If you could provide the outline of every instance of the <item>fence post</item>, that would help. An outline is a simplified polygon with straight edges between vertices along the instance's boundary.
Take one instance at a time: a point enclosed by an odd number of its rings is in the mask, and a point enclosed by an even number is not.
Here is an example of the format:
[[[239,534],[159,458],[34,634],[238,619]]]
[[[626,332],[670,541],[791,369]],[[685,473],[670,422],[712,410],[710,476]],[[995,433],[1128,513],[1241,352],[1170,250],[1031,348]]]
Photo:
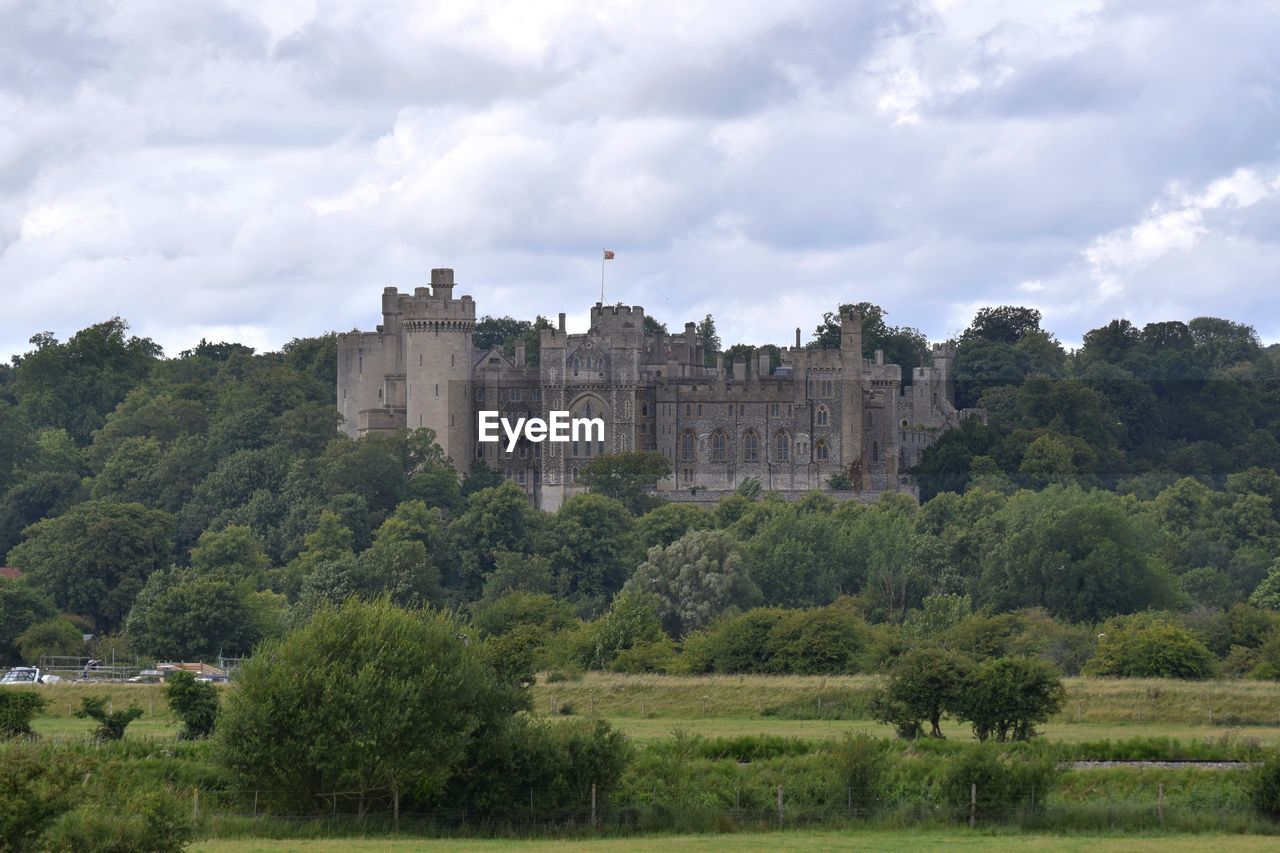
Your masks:
[[[337,795],[336,791],[332,793],[332,818],[336,825],[337,819],[337,811],[336,807],[337,799]]]
[[[199,806],[199,788],[197,787],[193,789],[193,817],[197,819],[199,818],[200,811]]]
[[[784,809],[783,786],[779,785],[777,788],[776,798],[777,804],[777,817],[779,829],[784,826]]]
[[[592,782],[591,789],[591,812],[590,821],[592,826],[597,825],[597,793],[596,784]]]
[[[256,817],[258,812],[259,792],[255,790],[254,794],[253,809],[253,816]]]
[[[977,783],[971,783],[970,811],[969,818],[969,825],[971,828],[976,826]]]
[[[1159,821],[1162,829],[1165,827],[1164,804],[1164,784],[1160,783],[1158,787],[1157,809]]]
[[[398,784],[393,786],[393,819],[395,828],[398,833],[400,826],[400,794]]]
[[[848,817],[852,818],[852,787],[848,785],[847,790],[847,811]]]

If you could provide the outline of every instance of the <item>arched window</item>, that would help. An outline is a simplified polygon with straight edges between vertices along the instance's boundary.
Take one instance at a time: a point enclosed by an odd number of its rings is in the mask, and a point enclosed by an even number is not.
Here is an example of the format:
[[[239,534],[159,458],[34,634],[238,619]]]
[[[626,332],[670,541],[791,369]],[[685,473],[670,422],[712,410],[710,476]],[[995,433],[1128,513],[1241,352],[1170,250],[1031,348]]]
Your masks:
[[[574,466],[570,471],[571,482],[575,484],[578,480],[579,475],[579,471],[578,467]]]
[[[692,461],[695,457],[695,450],[696,438],[694,434],[691,430],[687,430],[681,434],[681,445],[680,449],[681,459],[687,461]]]
[[[825,441],[819,440],[815,445],[814,455],[816,460],[820,462],[824,462],[829,460],[829,446]]]
[[[579,374],[579,369],[580,365],[578,357],[573,357],[571,364],[574,377]]]
[[[759,439],[757,433],[753,430],[747,430],[743,436],[743,458],[745,462],[755,462],[759,461]]]
[[[775,434],[775,461],[782,462],[790,461],[791,451],[791,441],[789,435],[784,429]]]
[[[712,462],[722,462],[726,461],[726,446],[727,444],[726,435],[723,430],[716,430],[712,435]]]
[[[827,426],[829,423],[829,412],[825,405],[819,405],[816,414],[816,422],[818,426]]]

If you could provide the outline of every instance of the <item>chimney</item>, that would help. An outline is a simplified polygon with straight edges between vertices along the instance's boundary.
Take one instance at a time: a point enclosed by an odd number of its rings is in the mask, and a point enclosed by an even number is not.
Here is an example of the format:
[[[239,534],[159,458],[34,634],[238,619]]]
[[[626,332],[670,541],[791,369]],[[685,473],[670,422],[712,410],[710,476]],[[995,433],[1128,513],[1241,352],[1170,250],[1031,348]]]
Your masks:
[[[694,359],[697,340],[696,324],[688,321],[685,325],[685,342],[688,348],[690,358],[691,362]]]
[[[716,353],[715,366],[717,377],[724,378],[724,356],[723,352]]]
[[[747,377],[747,366],[745,358],[739,356],[734,358],[733,363],[733,379],[737,382],[745,382]]]
[[[798,326],[795,331],[795,346],[798,350],[801,346],[801,330]]]
[[[559,332],[563,334],[566,328],[566,315],[564,312],[560,312],[558,316],[558,326]]]
[[[769,350],[757,350],[757,376],[761,378],[766,377],[770,375],[770,369],[771,359]]]
[[[525,344],[522,342],[518,342],[515,347],[515,366],[518,368],[524,368],[526,363],[525,360]]]
[[[875,358],[875,363],[878,365],[884,365],[884,353],[882,349],[877,349],[874,354]]]

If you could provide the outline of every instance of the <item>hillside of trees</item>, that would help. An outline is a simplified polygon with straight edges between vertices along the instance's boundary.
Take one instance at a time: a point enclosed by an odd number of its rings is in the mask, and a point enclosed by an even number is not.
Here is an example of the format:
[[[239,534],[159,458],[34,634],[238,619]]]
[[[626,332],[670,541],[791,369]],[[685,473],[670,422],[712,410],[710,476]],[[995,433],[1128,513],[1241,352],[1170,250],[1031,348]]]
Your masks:
[[[868,506],[817,493],[790,505],[749,488],[708,510],[658,502],[642,489],[666,462],[645,453],[600,459],[584,476],[599,486],[550,515],[532,508],[517,487],[481,466],[459,479],[427,430],[353,441],[336,433],[334,337],[302,338],[271,354],[230,343],[206,343],[171,358],[116,319],[84,329],[65,341],[37,334],[30,351],[0,369],[0,563],[22,570],[22,580],[0,580],[0,661],[85,652],[81,632],[99,635],[88,650],[173,659],[244,655],[258,642],[304,622],[320,605],[356,596],[455,609],[482,635],[502,638],[513,666],[583,666],[694,671],[868,672],[924,640],[981,656],[1036,653],[1066,669],[1143,675],[1151,666],[1129,659],[1151,645],[1182,648],[1179,674],[1280,675],[1280,392],[1280,351],[1262,347],[1251,327],[1214,318],[1134,326],[1121,319],[1088,333],[1080,350],[1068,353],[1028,308],[982,310],[957,341],[956,382],[960,405],[985,407],[989,418],[946,434],[918,466],[922,503],[894,494]],[[863,304],[865,348],[889,351],[906,366],[929,357],[923,336]],[[476,334],[487,346],[535,342],[538,323],[485,317]],[[834,311],[816,329],[811,346],[830,346]],[[1097,643],[1099,633],[1127,638],[1133,648]],[[698,328],[708,340],[717,333],[710,316]]]

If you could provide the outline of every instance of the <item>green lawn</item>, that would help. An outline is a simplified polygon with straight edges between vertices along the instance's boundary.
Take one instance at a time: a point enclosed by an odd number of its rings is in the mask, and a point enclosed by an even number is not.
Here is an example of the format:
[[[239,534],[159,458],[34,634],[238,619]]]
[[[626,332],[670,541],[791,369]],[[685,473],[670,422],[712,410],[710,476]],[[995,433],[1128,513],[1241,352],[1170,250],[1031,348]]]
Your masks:
[[[292,840],[232,839],[200,842],[189,849],[203,853],[285,853],[289,851],[444,851],[493,851],[542,850],[569,853],[601,850],[622,853],[662,853],[671,849],[698,851],[731,850],[809,851],[814,850],[917,851],[923,848],[935,849],[1109,851],[1124,853],[1131,851],[1271,851],[1280,844],[1276,837],[1224,835],[1161,836],[1054,836],[1030,834],[1010,835],[960,831],[787,831],[782,832],[668,836],[654,835],[633,838],[573,840],[361,839]]]

